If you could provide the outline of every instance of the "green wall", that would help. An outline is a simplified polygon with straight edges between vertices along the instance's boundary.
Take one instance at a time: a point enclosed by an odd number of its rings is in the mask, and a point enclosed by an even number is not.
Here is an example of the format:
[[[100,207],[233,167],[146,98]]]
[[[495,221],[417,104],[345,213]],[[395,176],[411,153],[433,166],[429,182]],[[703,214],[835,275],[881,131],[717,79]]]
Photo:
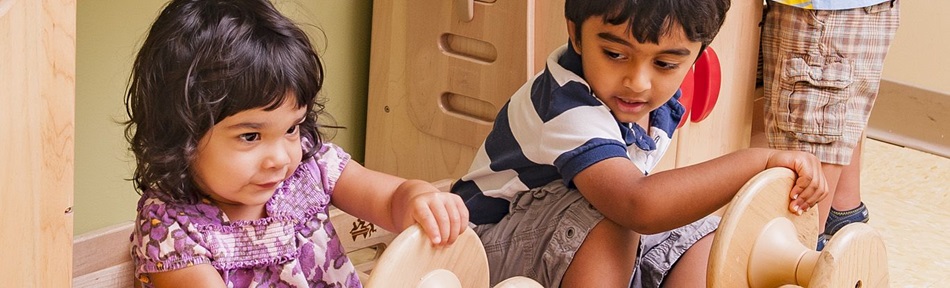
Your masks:
[[[148,0],[124,1],[84,0],[77,3],[76,143],[74,211],[75,215],[74,232],[77,235],[133,219],[138,198],[129,179],[134,166],[123,136],[123,126],[118,123],[126,119],[123,100],[132,60],[150,25],[166,1]],[[309,34],[324,61],[326,73],[325,84],[322,96],[328,98],[327,108],[338,124],[348,128],[337,132],[332,141],[349,151],[358,161],[362,161],[364,148],[372,0],[274,0],[276,6],[284,13],[297,21]]]

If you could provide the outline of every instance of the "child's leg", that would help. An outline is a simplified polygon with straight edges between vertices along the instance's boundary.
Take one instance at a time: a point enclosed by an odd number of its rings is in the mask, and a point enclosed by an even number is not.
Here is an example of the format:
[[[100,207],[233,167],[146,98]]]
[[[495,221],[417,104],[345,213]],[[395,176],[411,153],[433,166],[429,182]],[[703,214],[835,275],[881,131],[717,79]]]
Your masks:
[[[623,227],[610,220],[605,218],[592,229],[575,254],[573,260],[565,273],[560,287],[627,287],[630,283],[630,277],[633,273],[639,245],[639,234]]]
[[[860,194],[861,155],[864,136],[859,139],[852,153],[851,162],[843,168],[835,190],[835,196],[833,197],[832,208],[838,211],[847,211],[859,207],[862,201]]]
[[[575,256],[583,245],[590,246],[584,250],[596,250],[587,254],[599,256],[595,253],[625,253],[630,254],[626,268],[607,267],[621,272],[603,272],[629,283],[635,259],[636,243],[633,236],[619,234],[616,225],[601,224],[605,218],[585,200],[578,191],[568,188],[559,180],[545,186],[516,195],[509,207],[509,213],[497,223],[479,225],[474,229],[481,239],[487,255],[490,271],[491,285],[514,276],[523,276],[536,280],[544,287],[558,287],[570,266],[579,267],[588,265],[573,265]],[[600,243],[589,245],[585,243],[590,234],[596,234],[593,239],[621,241],[630,241],[629,248],[632,252],[622,252],[616,248],[617,244],[607,245]],[[591,282],[587,287],[608,287]],[[587,262],[596,262],[604,259],[588,258]]]
[[[658,287],[662,285],[668,287],[705,287],[706,268],[714,232],[718,227],[720,216],[711,215],[687,225],[666,232],[641,236],[640,256],[631,287]]]
[[[672,268],[662,284],[663,287],[705,287],[707,282],[706,275],[708,261],[714,236],[714,233],[706,236],[701,239],[688,249]]]

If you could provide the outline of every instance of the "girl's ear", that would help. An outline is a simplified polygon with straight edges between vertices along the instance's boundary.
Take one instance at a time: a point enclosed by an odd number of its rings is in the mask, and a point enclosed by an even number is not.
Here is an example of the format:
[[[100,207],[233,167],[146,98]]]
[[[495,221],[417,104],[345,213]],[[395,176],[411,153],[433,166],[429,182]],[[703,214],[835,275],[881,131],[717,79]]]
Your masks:
[[[578,33],[577,35],[576,27],[574,22],[570,20],[566,20],[569,37],[569,40],[572,45],[575,52],[579,55],[581,54],[580,43],[580,39]]]

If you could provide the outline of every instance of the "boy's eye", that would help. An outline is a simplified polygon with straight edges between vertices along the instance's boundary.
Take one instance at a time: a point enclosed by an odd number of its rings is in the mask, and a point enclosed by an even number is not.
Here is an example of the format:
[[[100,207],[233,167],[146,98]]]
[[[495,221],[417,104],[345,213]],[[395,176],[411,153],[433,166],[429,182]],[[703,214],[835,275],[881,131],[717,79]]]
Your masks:
[[[260,139],[260,134],[258,133],[247,133],[239,135],[239,138],[247,142],[251,142],[256,141]]]
[[[625,59],[625,57],[619,53],[613,52],[608,50],[604,50],[603,52],[608,58],[616,60],[621,60]]]
[[[658,67],[665,70],[673,70],[679,67],[679,65],[674,63],[671,63],[663,61],[655,61],[654,64]]]

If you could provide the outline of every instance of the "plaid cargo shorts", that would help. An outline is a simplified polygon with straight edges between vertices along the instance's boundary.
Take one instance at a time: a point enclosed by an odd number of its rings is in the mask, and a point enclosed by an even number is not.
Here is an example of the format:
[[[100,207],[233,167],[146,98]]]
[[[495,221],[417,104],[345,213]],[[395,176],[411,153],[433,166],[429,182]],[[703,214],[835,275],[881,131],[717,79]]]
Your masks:
[[[771,147],[776,149],[805,151],[815,154],[824,163],[846,165],[850,163],[853,149],[861,138],[879,89],[884,60],[899,23],[899,2],[894,0],[867,7],[845,10],[809,10],[773,3],[769,4],[762,33],[762,48],[766,132]]]

